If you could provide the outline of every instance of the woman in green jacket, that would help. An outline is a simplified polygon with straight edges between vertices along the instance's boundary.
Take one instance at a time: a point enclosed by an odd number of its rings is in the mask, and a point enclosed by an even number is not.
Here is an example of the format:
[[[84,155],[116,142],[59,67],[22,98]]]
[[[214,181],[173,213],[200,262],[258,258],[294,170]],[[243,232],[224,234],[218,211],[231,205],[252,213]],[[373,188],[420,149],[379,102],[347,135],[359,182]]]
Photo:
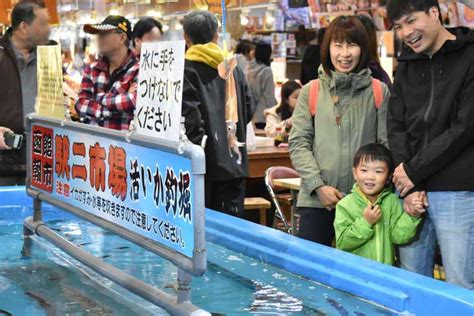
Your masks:
[[[352,173],[352,160],[356,152],[361,146],[375,142],[387,145],[386,121],[389,90],[382,82],[372,79],[368,65],[370,57],[368,50],[368,39],[364,26],[356,17],[340,16],[333,21],[328,28],[322,46],[322,65],[319,70],[319,79],[304,86],[293,115],[293,127],[290,134],[289,146],[292,162],[302,179],[297,205],[300,216],[300,229],[298,235],[302,238],[330,246],[334,238],[334,230],[333,226],[335,205],[351,190],[354,181]]]

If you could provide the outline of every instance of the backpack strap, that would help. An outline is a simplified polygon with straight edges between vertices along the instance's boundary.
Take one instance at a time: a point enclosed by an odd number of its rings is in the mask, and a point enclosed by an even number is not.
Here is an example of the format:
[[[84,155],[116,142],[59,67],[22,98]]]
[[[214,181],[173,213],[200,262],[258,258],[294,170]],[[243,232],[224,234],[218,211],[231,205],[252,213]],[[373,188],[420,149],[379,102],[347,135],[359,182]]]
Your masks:
[[[320,83],[318,79],[310,81],[310,89],[309,108],[310,112],[313,117],[315,116],[317,112],[319,92],[320,88]],[[381,108],[383,101],[383,89],[382,82],[376,79],[372,79],[372,86],[374,98],[375,106],[377,110]]]
[[[310,81],[310,89],[309,108],[310,112],[313,117],[316,115],[317,111],[319,93],[320,87],[320,83],[318,79],[317,79]]]
[[[377,110],[382,106],[383,100],[383,89],[381,81],[380,81],[376,79],[372,79],[372,86],[374,98],[375,106]]]

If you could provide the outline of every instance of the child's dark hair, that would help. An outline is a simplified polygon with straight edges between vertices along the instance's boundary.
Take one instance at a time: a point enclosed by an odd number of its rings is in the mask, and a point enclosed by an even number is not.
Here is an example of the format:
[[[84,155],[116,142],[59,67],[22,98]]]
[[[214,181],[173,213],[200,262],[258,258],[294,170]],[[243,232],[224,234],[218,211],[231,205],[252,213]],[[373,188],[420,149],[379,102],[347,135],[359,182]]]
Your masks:
[[[432,7],[436,7],[439,12],[441,24],[442,22],[441,12],[438,0],[390,0],[387,4],[387,13],[389,20],[393,23],[401,18],[406,15],[421,11],[427,13]]]
[[[384,162],[387,164],[390,174],[392,174],[394,170],[394,164],[390,150],[382,144],[375,143],[371,143],[362,147],[356,152],[353,163],[353,167],[356,168],[363,162],[378,161]]]

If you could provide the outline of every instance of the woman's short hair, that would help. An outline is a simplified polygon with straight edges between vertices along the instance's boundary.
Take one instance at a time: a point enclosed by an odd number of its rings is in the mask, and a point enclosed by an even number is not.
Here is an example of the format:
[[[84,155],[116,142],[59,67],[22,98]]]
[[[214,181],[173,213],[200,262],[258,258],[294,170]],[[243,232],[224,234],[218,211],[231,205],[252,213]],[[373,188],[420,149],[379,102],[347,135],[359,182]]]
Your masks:
[[[361,54],[359,63],[353,72],[358,72],[368,67],[370,59],[369,48],[369,42],[366,30],[364,26],[356,16],[339,16],[331,22],[326,32],[321,49],[321,59],[324,70],[331,77],[331,72],[335,69],[333,64],[332,64],[330,52],[330,45],[332,41],[340,42],[355,43],[361,48]]]

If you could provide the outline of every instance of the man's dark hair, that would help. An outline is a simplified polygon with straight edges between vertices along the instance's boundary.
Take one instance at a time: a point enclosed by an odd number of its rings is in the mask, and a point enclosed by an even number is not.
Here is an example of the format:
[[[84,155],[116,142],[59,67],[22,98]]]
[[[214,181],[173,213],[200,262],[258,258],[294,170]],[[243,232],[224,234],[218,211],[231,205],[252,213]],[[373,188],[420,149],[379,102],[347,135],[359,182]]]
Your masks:
[[[375,143],[371,143],[362,147],[356,152],[353,163],[353,167],[356,168],[364,162],[368,162],[379,161],[386,163],[390,174],[394,172],[394,164],[392,156],[390,150],[382,144]]]
[[[442,21],[441,12],[438,0],[390,0],[387,4],[387,13],[389,20],[393,23],[403,17],[403,16],[422,11],[423,12],[428,13],[432,7],[436,7],[438,10],[441,24],[443,24]]]
[[[201,10],[197,10],[190,13],[184,18],[183,27],[185,33],[193,44],[206,44],[213,41],[217,33],[218,29],[218,22],[215,16],[211,12]]]
[[[12,30],[16,30],[23,21],[29,25],[33,22],[36,17],[35,12],[36,9],[44,8],[44,6],[34,2],[29,2],[26,1],[17,3],[12,11],[11,16],[11,20],[12,24],[11,26]]]
[[[258,43],[255,48],[255,58],[256,62],[260,64],[264,64],[268,66],[270,66],[271,62],[272,49],[271,45],[264,43]]]
[[[157,27],[162,35],[163,33],[163,29],[162,24],[158,21],[150,17],[143,17],[136,23],[133,29],[132,36],[132,40],[135,47],[135,41],[133,41],[137,38],[141,39],[146,33],[150,32],[153,28]]]

